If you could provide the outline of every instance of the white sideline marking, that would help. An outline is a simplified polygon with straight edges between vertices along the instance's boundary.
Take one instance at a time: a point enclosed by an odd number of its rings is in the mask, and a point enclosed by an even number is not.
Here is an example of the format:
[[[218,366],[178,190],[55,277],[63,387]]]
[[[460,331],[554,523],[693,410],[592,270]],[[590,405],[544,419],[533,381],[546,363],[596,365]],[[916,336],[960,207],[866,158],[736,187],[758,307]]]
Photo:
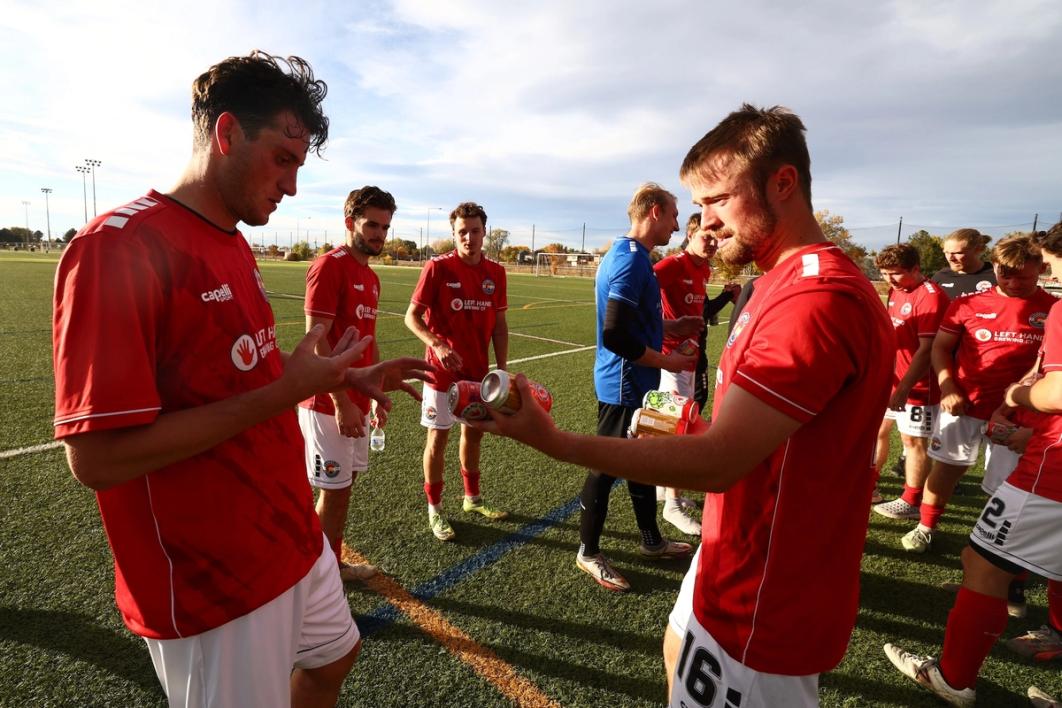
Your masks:
[[[8,450],[4,451],[0,451],[0,459],[4,459],[9,458],[46,451],[60,447],[63,444],[59,441],[53,441],[53,442]]]
[[[519,359],[511,360],[508,363],[509,365],[547,358],[596,349],[596,345],[591,345],[589,346],[584,346],[573,349],[527,357]]]
[[[508,335],[523,337],[552,343],[563,344],[569,346],[578,347],[583,345],[578,344],[578,343],[559,340],[521,333],[510,331]]]

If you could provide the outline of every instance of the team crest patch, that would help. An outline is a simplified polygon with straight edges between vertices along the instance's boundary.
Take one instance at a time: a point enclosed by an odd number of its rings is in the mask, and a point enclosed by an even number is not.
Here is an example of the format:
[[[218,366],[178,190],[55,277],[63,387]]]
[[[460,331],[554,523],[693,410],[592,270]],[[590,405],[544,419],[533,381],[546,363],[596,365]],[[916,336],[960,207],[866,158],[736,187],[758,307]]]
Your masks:
[[[993,287],[993,283],[987,280],[983,280],[978,282],[976,286],[977,292],[985,292]]]
[[[694,301],[694,297],[693,293],[687,293],[684,298],[684,302],[687,304],[692,304]]]
[[[905,316],[911,313],[913,308],[911,303],[905,303],[900,310],[901,315]]]
[[[254,368],[258,361],[258,351],[254,340],[250,335],[244,334],[239,337],[232,346],[230,353],[232,361],[238,370],[243,371],[249,371]]]
[[[932,437],[930,446],[932,450],[937,451],[941,450],[942,444],[940,437]]]
[[[428,406],[425,412],[426,419],[430,421],[434,421],[437,416],[437,412],[435,408],[431,406]]]
[[[979,329],[974,332],[974,336],[978,341],[983,343],[992,340],[992,331],[985,329]]]
[[[457,311],[461,311],[463,308],[463,300],[460,298],[455,298],[450,302],[452,310]]]
[[[731,333],[727,341],[727,347],[731,347],[751,319],[751,314],[747,312],[743,312],[740,316]]]
[[[492,295],[495,291],[496,287],[495,283],[492,279],[488,278],[482,282],[482,288],[483,292],[487,295]]]
[[[341,471],[339,463],[333,460],[325,460],[322,465],[322,470],[327,478],[334,478],[339,475]]]
[[[1047,317],[1047,313],[1041,312],[1035,312],[1029,316],[1029,324],[1034,327],[1040,328],[1044,328]]]
[[[265,286],[264,281],[257,268],[256,267],[253,271],[256,282],[259,288],[261,294],[263,298],[268,302],[269,298]]]

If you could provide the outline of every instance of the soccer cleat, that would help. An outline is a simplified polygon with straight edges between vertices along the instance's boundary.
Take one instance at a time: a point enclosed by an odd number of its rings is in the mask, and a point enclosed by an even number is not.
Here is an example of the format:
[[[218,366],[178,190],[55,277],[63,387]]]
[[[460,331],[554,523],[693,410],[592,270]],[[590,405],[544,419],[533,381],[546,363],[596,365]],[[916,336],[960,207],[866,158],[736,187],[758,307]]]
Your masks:
[[[948,684],[941,673],[936,659],[928,656],[921,656],[905,651],[892,643],[884,645],[883,649],[891,662],[900,672],[948,703],[959,708],[973,708],[977,692],[973,688],[955,689]]]
[[[1025,634],[1006,641],[1005,643],[1008,648],[1024,657],[1033,659],[1037,661],[1047,661],[1062,658],[1062,634],[1047,625],[1043,625],[1039,630],[1030,630]]]
[[[902,537],[901,542],[904,549],[914,553],[924,553],[932,546],[932,531],[926,531],[919,527],[917,527]]]
[[[456,535],[453,529],[446,519],[440,513],[429,513],[429,523],[431,530],[435,537],[441,541],[449,541],[454,539]]]
[[[700,522],[688,516],[681,505],[676,501],[670,501],[665,504],[662,516],[667,521],[683,533],[689,535],[696,536],[700,536],[701,532],[701,526]]]
[[[655,547],[651,547],[641,544],[638,550],[641,555],[648,558],[656,560],[667,559],[680,559],[689,557],[694,550],[690,544],[683,542],[670,541],[666,539],[662,539],[661,543]]]
[[[884,500],[884,498],[880,492],[879,488],[876,486],[872,492],[872,496],[870,502],[873,505],[881,504]]]
[[[678,506],[689,511],[698,512],[698,514],[701,510],[700,506],[695,500],[680,495],[675,498]]]
[[[920,518],[919,507],[913,506],[901,498],[897,498],[892,501],[878,504],[872,507],[873,511],[881,515],[894,519],[909,519],[916,520]]]
[[[363,581],[374,576],[378,573],[378,569],[374,566],[370,564],[348,564],[344,562],[340,564],[339,570],[342,583]]]
[[[1033,707],[1036,708],[1062,708],[1062,702],[1057,701],[1053,697],[1032,685],[1028,690],[1027,694]]]
[[[463,511],[467,513],[477,512],[490,520],[500,520],[508,517],[508,512],[506,511],[495,509],[489,506],[480,499],[474,501],[465,496],[462,507]]]
[[[617,592],[624,592],[630,589],[629,583],[611,565],[601,552],[593,556],[584,556],[580,553],[577,553],[576,563],[577,567],[593,577],[596,582],[606,589]]]

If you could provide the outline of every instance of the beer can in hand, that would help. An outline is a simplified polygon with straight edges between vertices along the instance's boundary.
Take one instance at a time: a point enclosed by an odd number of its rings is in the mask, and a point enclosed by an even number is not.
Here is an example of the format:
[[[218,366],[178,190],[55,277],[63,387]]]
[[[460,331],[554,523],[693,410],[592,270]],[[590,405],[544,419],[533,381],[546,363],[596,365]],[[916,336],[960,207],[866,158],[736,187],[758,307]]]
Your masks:
[[[690,338],[680,343],[676,349],[681,354],[685,356],[690,356],[696,354],[699,349],[699,345],[696,339]]]
[[[662,414],[688,421],[692,421],[699,417],[700,413],[699,405],[692,399],[671,392],[654,390],[647,392],[643,398],[642,407],[656,411]]]
[[[515,380],[508,372],[501,370],[495,370],[488,373],[484,378],[480,387],[480,395],[483,402],[501,413],[512,414],[519,410],[522,404],[521,395],[515,384]],[[534,399],[547,413],[552,408],[552,397],[548,390],[539,383],[529,380],[528,383]]]
[[[665,414],[649,408],[639,408],[633,414],[628,433],[628,437],[651,436],[662,436],[683,435],[687,433],[689,426],[689,421],[677,417]]]
[[[1017,430],[1019,426],[988,421],[982,428],[982,434],[989,438],[994,444],[1006,444],[1009,439]]]
[[[453,416],[459,420],[470,421],[487,420],[489,416],[480,394],[480,383],[466,380],[454,382],[450,387],[447,394],[449,408]]]

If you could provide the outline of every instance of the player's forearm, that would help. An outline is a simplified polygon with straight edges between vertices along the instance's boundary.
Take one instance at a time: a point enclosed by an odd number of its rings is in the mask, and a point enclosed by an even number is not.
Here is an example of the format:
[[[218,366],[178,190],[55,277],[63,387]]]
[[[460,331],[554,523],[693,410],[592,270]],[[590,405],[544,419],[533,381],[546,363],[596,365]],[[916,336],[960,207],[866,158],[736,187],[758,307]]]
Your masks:
[[[492,336],[492,345],[494,350],[497,368],[504,370],[507,369],[508,361],[508,344],[509,342],[507,325],[502,327],[496,327]]]
[[[219,401],[194,408],[162,414],[150,425],[73,435],[65,439],[69,464],[74,475],[81,483],[95,490],[103,490],[204,452],[248,428],[289,410],[300,398],[288,384],[279,379],[265,386]]]
[[[404,322],[408,329],[426,346],[431,348],[446,342],[430,331],[427,327],[422,318],[422,313],[410,309],[405,316]]]
[[[898,384],[897,388],[909,391],[914,387],[916,383],[925,377],[930,372],[931,356],[931,348],[927,347],[923,347],[917,350],[907,371]]]
[[[664,369],[666,362],[666,357],[660,352],[646,346],[641,356],[633,360],[633,363],[642,366],[651,368]]]
[[[1013,395],[1014,400],[1025,407],[1047,414],[1062,414],[1062,375],[1052,375],[1039,380],[1031,386],[1022,386],[1016,389]]]

